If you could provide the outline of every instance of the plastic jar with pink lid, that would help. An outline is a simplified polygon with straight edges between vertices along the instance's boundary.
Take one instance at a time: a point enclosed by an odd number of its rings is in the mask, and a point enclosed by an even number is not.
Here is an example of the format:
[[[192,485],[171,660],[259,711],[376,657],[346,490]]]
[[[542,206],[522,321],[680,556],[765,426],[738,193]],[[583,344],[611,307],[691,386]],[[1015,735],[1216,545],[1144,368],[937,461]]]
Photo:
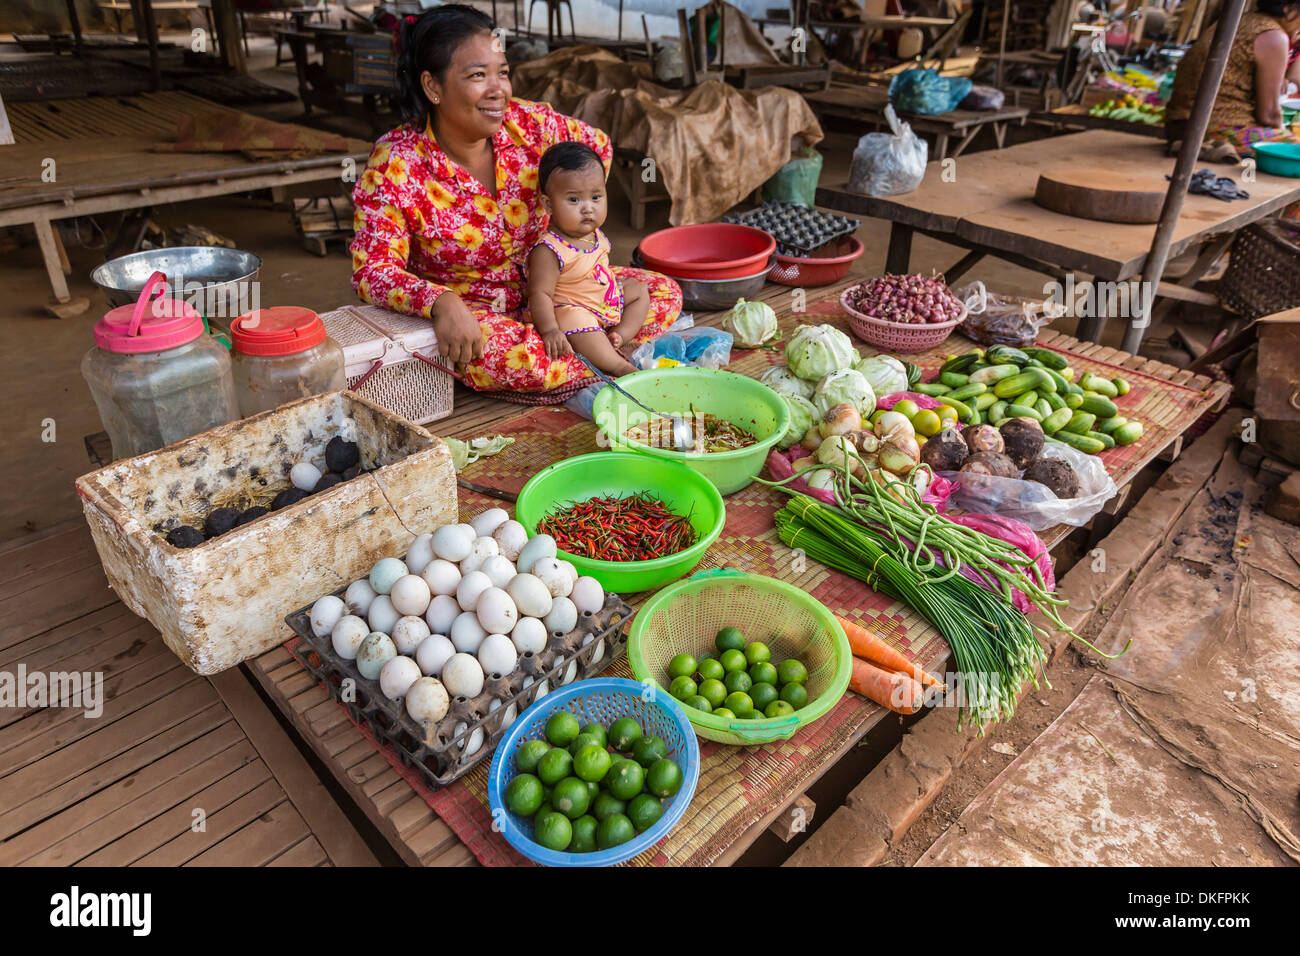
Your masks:
[[[343,349],[328,336],[323,321],[313,310],[299,307],[283,306],[260,309],[238,317],[231,325],[233,375],[239,411],[244,416],[275,408],[289,401],[347,388]]]
[[[151,451],[239,418],[228,351],[206,333],[202,317],[193,306],[179,299],[166,297],[166,277],[158,271],[149,278],[135,304],[117,307],[107,312],[94,328],[95,346],[85,354],[80,367],[111,440],[115,458],[125,458]]]

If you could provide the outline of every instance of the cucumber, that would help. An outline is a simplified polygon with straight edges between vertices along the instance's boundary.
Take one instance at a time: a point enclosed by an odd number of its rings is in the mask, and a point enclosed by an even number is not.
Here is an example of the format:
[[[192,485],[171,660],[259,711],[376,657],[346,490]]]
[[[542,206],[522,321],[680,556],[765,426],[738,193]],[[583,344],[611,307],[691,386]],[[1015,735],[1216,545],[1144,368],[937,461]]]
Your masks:
[[[1045,434],[1050,435],[1054,434],[1061,428],[1070,421],[1073,413],[1068,407],[1062,407],[1045,418],[1042,422],[1042,427]]]
[[[1130,421],[1125,424],[1113,432],[1112,436],[1118,445],[1130,445],[1137,441],[1142,437],[1143,431],[1142,423],[1138,421]]]
[[[1080,381],[1080,385],[1086,390],[1092,390],[1111,399],[1118,394],[1117,387],[1110,381],[1088,371]]]
[[[970,421],[966,423],[968,426],[972,426],[982,424],[983,420],[981,413],[979,411],[972,409],[971,417]]]
[[[997,402],[998,400],[991,390],[987,390],[976,397],[974,404],[975,410],[983,412]]]
[[[1040,397],[1035,404],[1035,407],[1039,413],[1043,420],[1055,411],[1045,398]]]
[[[909,387],[916,385],[920,380],[922,373],[921,368],[914,363],[904,361],[903,364],[907,374],[907,378]]]
[[[937,397],[944,396],[952,390],[951,387],[940,382],[930,382],[932,383],[917,384],[912,386],[910,390],[933,397]]]
[[[1021,394],[1028,390],[1046,387],[1046,383],[1052,383],[1044,369],[1030,369],[1019,374],[1001,380],[994,386],[995,394],[1000,398],[1011,398]]]
[[[1084,389],[1076,383],[1067,381],[1067,391],[1068,393],[1082,396],[1084,393]]]
[[[1053,411],[1059,410],[1067,407],[1064,397],[1060,393],[1048,392],[1042,396],[1047,402]]]
[[[973,382],[956,388],[944,397],[963,401],[974,398],[990,390],[989,386],[983,383]]]
[[[970,367],[982,357],[983,351],[977,350],[959,355],[950,356],[941,367],[940,372],[951,372],[962,373],[968,371]]]
[[[1017,404],[1010,404],[1005,411],[1008,418],[1023,417],[1028,417],[1041,422],[1041,416],[1036,408],[1024,406]]]
[[[971,408],[960,400],[952,399],[945,395],[943,398],[943,403],[949,405],[957,413],[958,421],[964,424],[969,424],[973,413]]]
[[[1090,431],[1085,434],[1089,437],[1102,442],[1106,449],[1114,447],[1116,443],[1111,435],[1094,431]]]
[[[996,345],[989,348],[985,354],[988,361],[999,363],[1009,363],[1017,365],[1023,365],[1031,358],[1025,351],[1006,345]]]
[[[969,383],[969,376],[965,374],[954,372],[941,372],[939,378],[942,383],[954,388],[959,388]]]
[[[1094,414],[1099,419],[1105,419],[1114,417],[1119,414],[1117,406],[1107,398],[1097,395],[1090,396],[1085,395],[1079,407],[1080,410]]]
[[[1052,441],[1060,441],[1082,452],[1089,454],[1096,454],[1106,449],[1103,443],[1089,436],[1060,430],[1052,437]]]
[[[1031,358],[1025,363],[1024,368],[1037,368],[1046,369],[1046,366],[1038,360],[1034,358]]]
[[[1082,393],[1069,392],[1064,397],[1065,405],[1072,409],[1076,409],[1080,407],[1084,399]]]
[[[1049,368],[1045,370],[1054,384],[1056,392],[1061,393],[1065,392],[1069,390],[1069,383],[1056,371]]]
[[[1117,391],[1117,395],[1121,396],[1125,395],[1129,392],[1131,387],[1127,380],[1122,377],[1116,377],[1111,380]]]
[[[1072,413],[1070,421],[1061,430],[1077,434],[1084,434],[1091,429],[1097,419],[1097,415],[1081,410],[1077,410]]]
[[[1114,416],[1099,422],[1096,426],[1096,430],[1104,434],[1111,435],[1114,431],[1128,422],[1128,419],[1122,416]]]
[[[969,383],[983,383],[991,387],[998,381],[1019,373],[1020,367],[1010,364],[996,364],[973,372],[969,377]]]
[[[1032,389],[1010,399],[1012,404],[1018,404],[1027,407],[1035,407],[1039,396],[1037,391]]]
[[[1068,361],[1062,356],[1048,349],[1034,347],[1023,350],[1048,368],[1059,372],[1068,367]]]
[[[1075,380],[1078,372],[1071,366],[1067,365],[1065,368],[1057,370],[1067,382],[1073,383]]]
[[[996,399],[995,395],[995,402],[986,410],[986,417],[988,421],[995,424],[1007,417],[1006,410],[1009,404],[1006,400]]]

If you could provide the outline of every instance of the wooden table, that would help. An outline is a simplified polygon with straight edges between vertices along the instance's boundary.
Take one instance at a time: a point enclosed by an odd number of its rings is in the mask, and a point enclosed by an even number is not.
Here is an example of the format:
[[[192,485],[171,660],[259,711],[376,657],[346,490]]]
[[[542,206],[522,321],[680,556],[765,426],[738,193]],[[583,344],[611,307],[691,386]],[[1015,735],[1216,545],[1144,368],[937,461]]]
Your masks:
[[[983,128],[991,126],[999,151],[1003,148],[1007,126],[1011,123],[1023,124],[1030,111],[1027,107],[1005,105],[998,110],[954,110],[938,114],[899,113],[900,119],[906,120],[917,133],[928,133],[936,137],[935,160],[941,161],[949,156],[949,139],[959,139],[950,156],[959,157]],[[888,89],[883,86],[870,86],[848,83],[832,83],[828,89],[803,94],[810,105],[819,116],[832,116],[870,124],[879,127],[887,126],[883,113],[888,102]]]

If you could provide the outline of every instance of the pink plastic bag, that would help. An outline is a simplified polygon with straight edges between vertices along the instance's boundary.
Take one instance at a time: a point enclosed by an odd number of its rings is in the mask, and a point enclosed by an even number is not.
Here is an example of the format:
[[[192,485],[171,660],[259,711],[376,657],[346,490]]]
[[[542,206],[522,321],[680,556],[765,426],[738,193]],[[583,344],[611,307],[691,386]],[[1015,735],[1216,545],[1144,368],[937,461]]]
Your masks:
[[[1033,559],[1041,572],[1047,590],[1055,590],[1054,573],[1051,558],[1044,543],[1029,526],[1017,520],[994,514],[960,514],[947,516],[952,521],[1010,544]],[[1037,608],[1019,589],[1013,589],[1012,596],[1014,606],[1023,613],[1030,613]],[[965,576],[991,591],[1000,593],[1001,587],[984,580],[971,569],[963,567],[962,572]]]

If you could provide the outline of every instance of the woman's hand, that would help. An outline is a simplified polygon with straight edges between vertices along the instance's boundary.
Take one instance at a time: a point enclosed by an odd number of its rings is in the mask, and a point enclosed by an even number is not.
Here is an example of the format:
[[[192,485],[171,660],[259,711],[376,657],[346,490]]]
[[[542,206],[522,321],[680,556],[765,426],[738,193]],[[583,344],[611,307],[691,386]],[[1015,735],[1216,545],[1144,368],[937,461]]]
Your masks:
[[[451,292],[445,292],[436,299],[432,310],[434,327],[439,355],[457,364],[467,364],[482,356],[482,336],[477,319],[459,296]]]
[[[556,328],[541,334],[548,358],[553,360],[573,354],[573,350],[566,335],[560,329]]]

